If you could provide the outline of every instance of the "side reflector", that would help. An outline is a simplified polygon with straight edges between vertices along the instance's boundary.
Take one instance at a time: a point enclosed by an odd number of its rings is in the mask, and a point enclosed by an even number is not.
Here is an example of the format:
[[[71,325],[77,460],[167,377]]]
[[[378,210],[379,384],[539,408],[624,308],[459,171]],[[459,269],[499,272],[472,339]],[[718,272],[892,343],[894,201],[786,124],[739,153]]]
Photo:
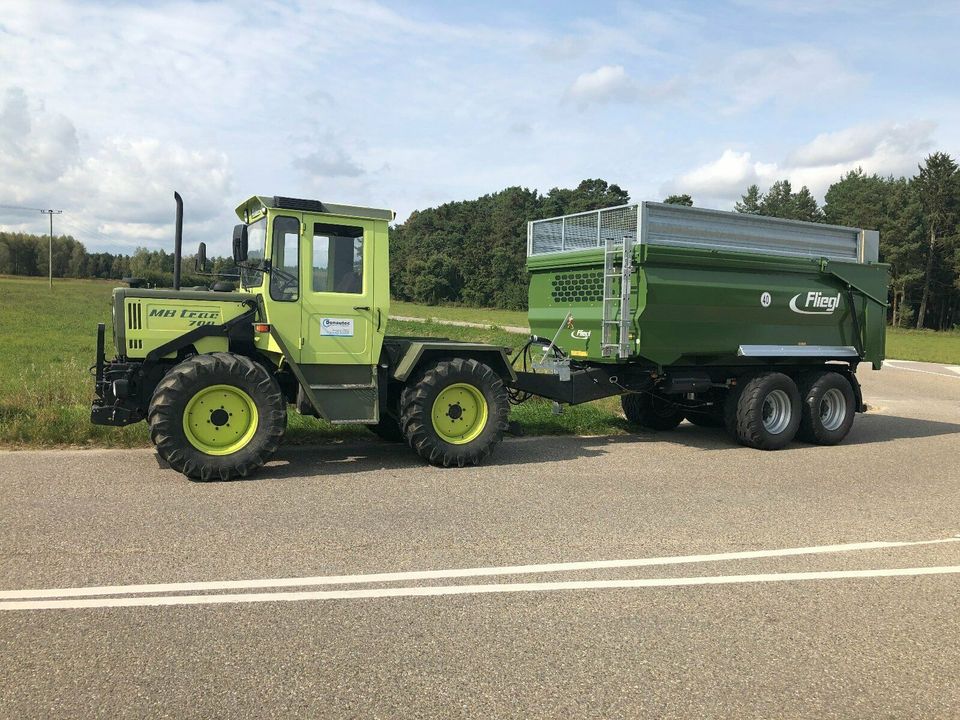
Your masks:
[[[270,333],[270,325],[266,324],[258,323],[259,324],[254,324],[254,328],[255,332],[260,333]]]

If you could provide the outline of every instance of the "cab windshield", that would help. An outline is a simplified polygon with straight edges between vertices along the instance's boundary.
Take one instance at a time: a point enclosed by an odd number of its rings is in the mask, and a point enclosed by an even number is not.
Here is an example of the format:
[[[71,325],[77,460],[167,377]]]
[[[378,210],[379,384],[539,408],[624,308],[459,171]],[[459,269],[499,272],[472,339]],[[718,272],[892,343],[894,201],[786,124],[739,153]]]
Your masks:
[[[265,257],[265,244],[267,219],[265,217],[248,225],[247,229],[248,245],[248,253],[245,265],[250,267],[243,267],[241,271],[241,283],[244,288],[260,287],[263,282],[263,271],[255,268],[260,268]]]

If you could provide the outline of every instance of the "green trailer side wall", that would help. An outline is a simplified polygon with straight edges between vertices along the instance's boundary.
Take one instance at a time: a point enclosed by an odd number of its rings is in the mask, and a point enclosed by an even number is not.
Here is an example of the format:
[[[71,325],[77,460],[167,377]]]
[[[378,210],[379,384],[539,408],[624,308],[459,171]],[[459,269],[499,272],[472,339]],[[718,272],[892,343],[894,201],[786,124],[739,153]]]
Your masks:
[[[863,294],[885,301],[889,266],[883,265],[668,247],[640,246],[635,249],[636,268],[631,295],[631,344],[633,356],[660,365],[689,364],[732,364],[745,361],[736,354],[740,345],[852,346],[863,350],[862,358],[878,366],[884,355],[885,309]],[[532,333],[552,339],[569,312],[574,317],[560,333],[556,344],[575,358],[606,362],[617,362],[601,355],[602,290],[603,250],[589,250],[531,257],[527,262],[531,275],[528,316]],[[791,300],[799,295],[796,304],[803,310],[809,292],[841,297],[833,313],[801,314],[790,309]],[[853,296],[862,338],[856,337],[847,286],[854,285]],[[766,308],[760,300],[765,292],[770,293],[771,303]]]

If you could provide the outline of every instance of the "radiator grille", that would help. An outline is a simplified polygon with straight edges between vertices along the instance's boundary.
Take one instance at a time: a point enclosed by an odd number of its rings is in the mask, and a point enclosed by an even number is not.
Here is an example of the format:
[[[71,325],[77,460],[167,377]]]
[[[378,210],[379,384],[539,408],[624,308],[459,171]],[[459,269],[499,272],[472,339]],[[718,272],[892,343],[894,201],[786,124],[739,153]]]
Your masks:
[[[142,327],[142,305],[138,302],[132,302],[127,304],[128,322],[128,329],[133,330],[140,330]]]

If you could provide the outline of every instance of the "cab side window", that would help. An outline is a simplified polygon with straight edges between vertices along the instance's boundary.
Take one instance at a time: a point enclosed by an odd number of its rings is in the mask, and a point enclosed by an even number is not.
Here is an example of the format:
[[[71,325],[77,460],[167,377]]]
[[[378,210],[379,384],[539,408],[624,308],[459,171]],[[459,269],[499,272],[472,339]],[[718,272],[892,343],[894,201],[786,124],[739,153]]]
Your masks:
[[[312,288],[314,292],[328,292],[361,294],[363,290],[362,284],[363,274],[363,228],[342,225],[315,223],[313,233]]]
[[[290,302],[297,300],[299,295],[299,221],[295,218],[282,216],[275,218],[273,226],[273,255],[270,276],[270,289],[271,299]]]

